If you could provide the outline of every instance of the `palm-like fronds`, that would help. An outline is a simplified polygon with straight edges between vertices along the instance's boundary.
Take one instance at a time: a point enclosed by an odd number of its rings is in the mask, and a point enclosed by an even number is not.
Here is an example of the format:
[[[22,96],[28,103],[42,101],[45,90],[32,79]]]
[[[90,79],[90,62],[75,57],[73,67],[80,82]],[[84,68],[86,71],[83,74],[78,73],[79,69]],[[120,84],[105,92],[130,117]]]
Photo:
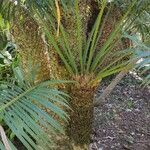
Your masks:
[[[78,0],[76,0],[74,4],[74,11],[76,22],[76,31],[77,36],[76,43],[77,47],[76,51],[78,51],[79,55],[79,59],[75,57],[70,46],[69,40],[69,36],[65,28],[62,24],[60,28],[61,34],[58,40],[59,42],[56,41],[54,35],[49,31],[49,27],[45,24],[43,24],[43,26],[45,30],[45,32],[49,39],[50,44],[52,44],[56,51],[59,55],[63,62],[67,70],[70,74],[79,75],[86,75],[95,73],[96,78],[94,79],[98,80],[111,74],[115,73],[119,71],[125,66],[126,66],[128,62],[123,62],[120,64],[116,64],[118,58],[114,61],[108,66],[106,66],[107,70],[99,70],[99,67],[102,61],[104,61],[105,57],[113,48],[115,44],[114,41],[116,37],[121,30],[128,15],[129,15],[137,1],[137,0],[132,1],[131,5],[128,8],[126,12],[116,26],[116,27],[102,47],[99,51],[96,51],[96,45],[99,39],[100,39],[101,31],[103,27],[102,25],[104,20],[102,18],[104,13],[104,9],[109,6],[107,6],[107,1],[105,0],[101,1],[101,8],[91,32],[88,38],[84,37],[86,35],[82,33],[83,31],[84,26],[81,22],[81,18],[79,12]],[[121,57],[120,56],[120,60],[124,57],[125,57],[130,54],[128,53],[124,53],[125,55]],[[42,20],[42,16],[38,13],[39,19],[40,20]]]
[[[27,0],[23,3],[35,19],[40,26],[42,26],[45,33],[48,38],[49,42],[54,48],[58,54],[65,66],[68,72],[72,75],[83,75],[94,74],[94,77],[97,81],[102,79],[102,78],[114,73],[118,72],[125,67],[129,63],[126,61],[120,61],[122,64],[115,62],[119,62],[118,58],[113,61],[105,68],[108,68],[101,71],[99,67],[106,57],[114,47],[116,43],[116,38],[121,30],[129,14],[131,14],[132,10],[137,3],[137,0],[133,0],[128,7],[126,11],[120,20],[116,25],[114,31],[110,35],[107,40],[101,48],[100,50],[96,51],[96,48],[98,41],[101,37],[101,33],[103,29],[105,23],[105,19],[103,19],[104,15],[104,11],[108,5],[106,0],[99,1],[100,5],[100,10],[94,25],[91,32],[88,37],[84,37],[86,36],[85,32],[83,35],[84,25],[82,24],[81,17],[79,11],[78,0],[75,0],[72,6],[73,13],[76,20],[76,26],[75,31],[77,35],[75,41],[76,39],[76,45],[77,49],[76,50],[79,55],[79,58],[75,58],[74,54],[70,45],[69,35],[62,23],[60,26],[60,36],[56,39],[54,32],[56,32],[57,28],[55,24],[57,20],[56,9],[55,3],[52,1],[33,1]],[[131,53],[123,53],[122,57],[120,57],[120,60],[129,55]],[[18,5],[22,2],[18,1]],[[63,0],[63,4],[61,5],[65,4]],[[107,9],[111,9],[111,7]],[[51,12],[50,14],[50,10],[52,10]],[[67,7],[67,5],[64,6]],[[115,53],[114,56],[115,58]]]
[[[66,99],[68,95],[58,90],[53,88],[54,85],[61,83],[65,83],[67,81],[54,81],[56,80],[42,82],[42,83],[34,85],[24,81],[19,71],[17,75],[17,82],[15,79],[13,83],[1,82],[0,85],[0,116],[2,119],[28,150],[45,148],[50,149],[53,143],[51,135],[55,134],[58,132],[64,133],[63,128],[58,119],[57,120],[51,116],[58,116],[59,120],[67,121],[68,116],[62,108],[68,108],[68,105]],[[51,111],[51,114],[46,113]],[[0,147],[3,147],[1,142]]]
[[[146,47],[142,49],[138,49],[136,53],[136,55],[139,59],[139,61],[136,66],[136,68],[140,73],[140,74],[144,76],[144,79],[142,85],[146,86],[150,85],[150,47],[148,47],[144,46]]]
[[[150,18],[150,1],[148,0],[139,0],[134,7],[130,17],[128,19],[127,24],[130,31],[131,32],[135,32],[133,33],[137,32],[141,33],[143,37],[141,38],[146,39],[148,34],[149,36],[150,34],[150,26],[149,22]],[[125,11],[128,5],[130,0],[115,0],[114,2],[117,6],[118,7],[122,10],[120,11]]]
[[[10,146],[11,150],[17,150],[15,146],[14,146],[10,140],[8,140],[9,148]],[[0,148],[1,150],[5,150],[6,148],[0,140]]]
[[[130,39],[133,42],[134,46],[134,55],[133,59],[136,59],[137,61],[137,65],[136,63],[135,67],[140,73],[140,74],[145,76],[142,84],[145,86],[149,85],[150,83],[150,73],[149,75],[150,69],[150,48],[149,44],[146,45],[141,39],[142,36],[141,35],[137,36],[139,35],[131,35],[133,36],[126,34],[125,33],[125,37]]]
[[[115,59],[109,64],[103,68],[101,68],[101,65],[114,47],[121,37],[120,33],[122,29],[128,20],[128,16],[132,13],[133,9],[138,2],[138,0],[131,0],[120,20],[116,25],[114,29],[106,41],[101,48],[102,49],[97,50],[97,44],[101,36],[106,19],[107,21],[107,16],[110,12],[108,11],[106,15],[104,10],[111,9],[114,3],[109,3],[109,6],[107,0],[99,0],[100,7],[98,15],[94,25],[93,25],[92,29],[88,35],[84,33],[84,26],[83,24],[79,6],[79,1],[75,0],[71,10],[72,15],[75,20],[75,45],[76,51],[79,55],[78,59],[74,54],[70,40],[71,36],[68,32],[64,24],[60,24],[60,32],[59,37],[56,36],[57,26],[57,14],[56,7],[54,1],[48,0],[49,1],[36,0],[25,0],[23,4],[21,0],[18,0],[18,5],[16,6],[21,6],[30,15],[36,20],[39,26],[45,33],[50,45],[54,48],[56,52],[59,56],[61,60],[61,65],[62,63],[69,74],[75,79],[79,82],[70,93],[73,93],[73,96],[75,96],[75,100],[72,105],[74,105],[77,109],[73,115],[72,119],[74,124],[74,118],[77,118],[77,124],[83,121],[82,116],[87,115],[87,113],[79,115],[80,109],[83,109],[85,105],[87,109],[92,106],[91,95],[95,88],[91,88],[93,85],[103,78],[120,71],[125,68],[129,63],[128,59],[123,59],[131,55],[130,49],[122,52],[118,53],[119,55],[114,54],[113,56]],[[7,84],[6,88],[1,92],[5,92],[2,96],[1,100],[3,105],[1,109],[2,111],[2,115],[6,123],[9,123],[10,128],[18,134],[16,134],[21,141],[25,144],[28,149],[37,148],[36,141],[45,145],[50,141],[45,140],[47,135],[46,135],[40,130],[40,134],[44,134],[43,138],[39,137],[39,135],[34,129],[30,128],[33,122],[32,118],[38,122],[39,128],[44,125],[44,129],[50,130],[48,125],[52,125],[49,127],[62,131],[60,124],[55,120],[51,117],[46,114],[41,108],[45,107],[56,113],[60,118],[65,119],[66,115],[59,107],[54,105],[52,102],[56,102],[66,107],[67,106],[64,100],[63,96],[64,94],[57,90],[51,89],[48,85],[52,85],[52,82],[46,82],[39,84],[35,85],[33,81],[31,85],[25,82],[21,79],[19,84],[11,85]],[[19,121],[20,126],[21,134],[17,132],[16,128],[14,126],[16,120]],[[61,5],[67,7],[66,3],[62,0],[60,4],[61,10],[65,8]],[[86,90],[88,96],[81,98]],[[23,118],[25,111],[29,114],[28,119],[26,115],[24,118]],[[27,123],[23,124],[26,117],[30,124]],[[80,105],[78,104],[79,100],[84,102]],[[90,114],[86,119],[90,120]],[[33,76],[28,81],[32,81]],[[5,93],[7,99],[3,96]],[[83,108],[77,107],[83,105]],[[91,82],[90,86],[86,86]],[[12,126],[9,121],[14,124]],[[7,115],[4,114],[8,111]],[[78,117],[82,118],[78,120]],[[81,125],[76,125],[79,127]],[[29,138],[32,136],[34,138]],[[20,109],[23,108],[23,111]],[[33,136],[36,135],[36,138]],[[75,88],[75,92],[73,91]],[[15,113],[17,114],[15,117]],[[85,136],[85,130],[84,133]]]
[[[142,84],[145,86],[146,86],[150,85],[150,49],[149,47],[149,51],[141,51],[138,53],[137,54],[140,59],[140,61],[137,65],[136,68],[139,70],[143,70],[141,71],[140,71],[142,76],[143,74],[145,76]]]

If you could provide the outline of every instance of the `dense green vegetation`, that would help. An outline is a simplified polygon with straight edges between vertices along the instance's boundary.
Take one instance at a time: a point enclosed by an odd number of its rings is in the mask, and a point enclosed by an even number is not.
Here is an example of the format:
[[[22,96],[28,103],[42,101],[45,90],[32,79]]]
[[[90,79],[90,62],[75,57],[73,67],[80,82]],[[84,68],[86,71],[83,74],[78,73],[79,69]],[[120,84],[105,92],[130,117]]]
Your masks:
[[[120,0],[110,1],[104,0],[90,0],[89,2],[82,0],[67,1],[65,0],[46,1],[38,0],[21,0],[11,1],[1,0],[0,5],[0,125],[4,131],[9,140],[4,139],[5,135],[1,135],[0,148],[3,149],[16,149],[13,144],[15,140],[20,140],[25,147],[30,150],[35,149],[55,149],[54,146],[57,141],[57,136],[60,136],[65,146],[69,145],[70,149],[86,149],[90,141],[90,136],[92,128],[93,110],[94,105],[93,98],[95,92],[100,82],[105,78],[111,75],[115,75],[123,71],[128,71],[134,68],[138,69],[140,73],[146,76],[143,84],[149,85],[150,81],[150,75],[147,73],[150,69],[150,36],[149,32],[150,26],[150,2],[147,0]],[[65,139],[66,134],[70,139]]]

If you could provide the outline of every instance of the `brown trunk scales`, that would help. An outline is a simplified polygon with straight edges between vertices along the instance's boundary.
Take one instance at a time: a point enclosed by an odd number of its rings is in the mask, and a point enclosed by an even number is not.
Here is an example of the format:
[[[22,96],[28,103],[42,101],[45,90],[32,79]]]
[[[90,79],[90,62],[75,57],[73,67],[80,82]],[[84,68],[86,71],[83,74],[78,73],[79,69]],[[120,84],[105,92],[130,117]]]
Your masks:
[[[44,36],[40,30],[39,31],[39,27],[35,20],[28,15],[23,9],[20,13],[21,13],[23,17],[23,19],[18,21],[19,15],[21,14],[16,14],[16,19],[14,22],[11,32],[17,45],[17,49],[19,52],[21,59],[21,63],[22,67],[26,74],[27,75],[29,74],[28,65],[32,63],[33,69],[37,68],[36,71],[35,69],[37,75],[36,78],[36,82],[39,82],[50,79],[50,71],[51,71],[47,45],[46,45],[45,41]],[[37,67],[38,64],[38,68]]]
[[[93,111],[93,94],[95,90],[87,87],[80,88],[76,87],[77,88],[73,87],[72,86],[70,94],[72,98],[71,102],[70,100],[70,105],[72,109],[69,114],[70,114],[70,119],[68,129],[68,134],[71,139],[75,144],[80,145],[89,144],[90,142],[90,136],[92,129]]]

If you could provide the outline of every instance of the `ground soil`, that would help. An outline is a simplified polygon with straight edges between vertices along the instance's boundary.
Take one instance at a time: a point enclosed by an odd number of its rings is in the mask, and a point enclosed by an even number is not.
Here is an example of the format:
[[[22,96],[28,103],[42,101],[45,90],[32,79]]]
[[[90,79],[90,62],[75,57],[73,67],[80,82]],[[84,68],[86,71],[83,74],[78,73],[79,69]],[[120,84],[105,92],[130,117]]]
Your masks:
[[[94,112],[93,131],[92,138],[89,150],[150,150],[150,88],[142,88],[139,81],[132,76],[133,75],[128,74],[116,87],[111,94],[106,100],[103,106],[99,107],[100,108],[95,108]],[[108,79],[103,82],[97,92],[96,97],[98,97],[102,92],[108,84]]]

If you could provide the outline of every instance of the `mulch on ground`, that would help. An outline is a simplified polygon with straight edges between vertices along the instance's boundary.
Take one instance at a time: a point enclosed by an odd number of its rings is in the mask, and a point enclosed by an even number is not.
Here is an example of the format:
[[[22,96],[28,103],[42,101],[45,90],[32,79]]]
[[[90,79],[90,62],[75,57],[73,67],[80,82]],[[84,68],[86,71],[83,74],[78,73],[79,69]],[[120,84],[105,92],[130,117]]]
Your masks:
[[[92,140],[90,146],[90,150],[150,150],[150,88],[141,88],[139,81],[135,79],[132,75],[128,74],[116,87],[110,95],[106,100],[105,104],[101,107],[95,108],[94,113],[94,118],[93,129]],[[106,87],[108,84],[108,80],[103,82],[97,92],[96,97],[98,97]]]

